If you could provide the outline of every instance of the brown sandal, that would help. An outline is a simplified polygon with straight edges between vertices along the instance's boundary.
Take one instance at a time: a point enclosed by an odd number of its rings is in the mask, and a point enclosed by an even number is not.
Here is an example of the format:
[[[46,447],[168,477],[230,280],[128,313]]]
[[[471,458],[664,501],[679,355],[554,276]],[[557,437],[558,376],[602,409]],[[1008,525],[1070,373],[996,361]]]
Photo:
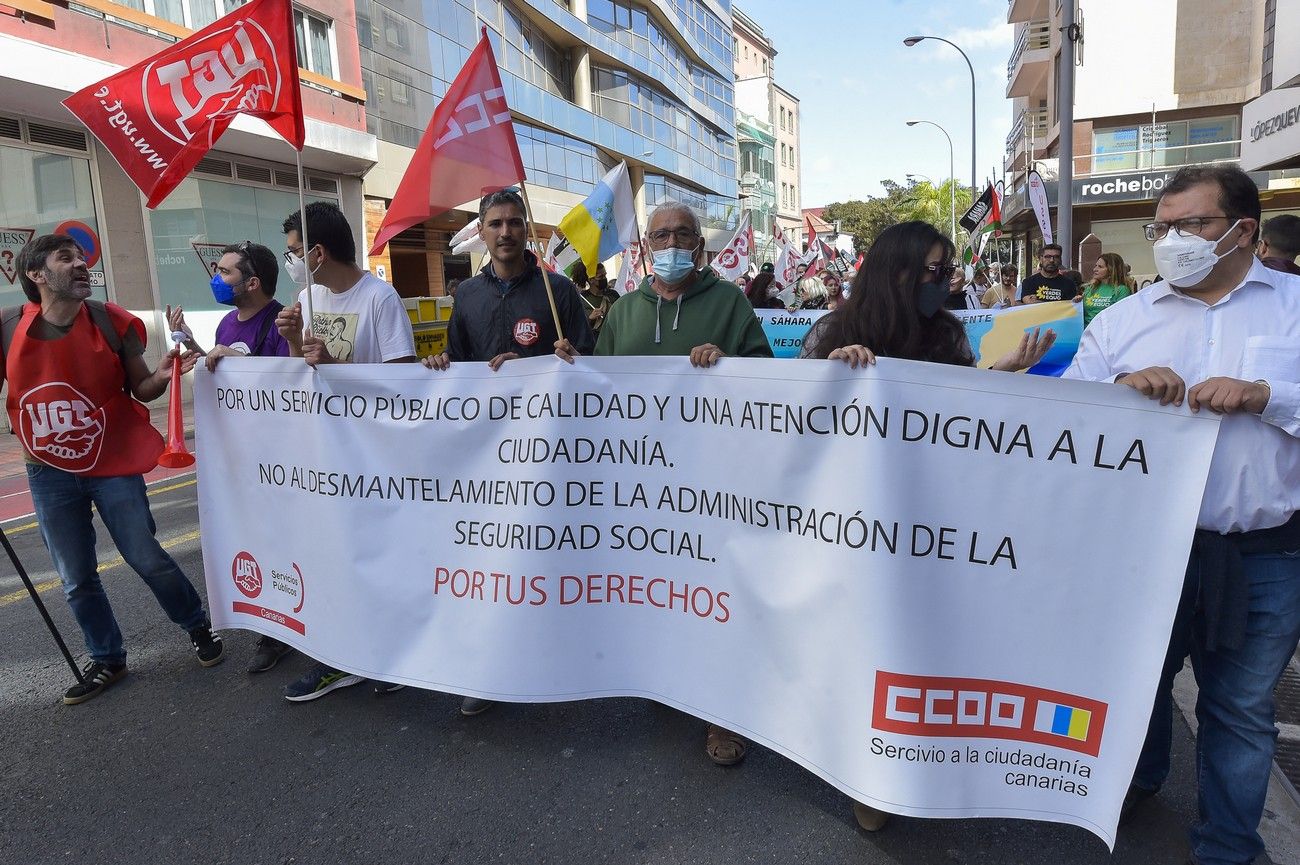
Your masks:
[[[747,743],[745,739],[739,735],[718,725],[710,724],[708,728],[706,739],[706,752],[708,756],[717,766],[730,766],[740,763],[746,755]]]

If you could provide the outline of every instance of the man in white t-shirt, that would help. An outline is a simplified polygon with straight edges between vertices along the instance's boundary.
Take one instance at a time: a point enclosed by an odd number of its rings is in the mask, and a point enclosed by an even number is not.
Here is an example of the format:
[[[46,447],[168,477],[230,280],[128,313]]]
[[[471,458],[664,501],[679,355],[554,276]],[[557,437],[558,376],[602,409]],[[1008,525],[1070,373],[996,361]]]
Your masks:
[[[306,284],[310,273],[313,322],[310,334],[303,334],[302,308],[306,305],[306,290],[300,291],[297,304],[282,311],[275,322],[289,344],[291,356],[304,356],[309,364],[414,362],[416,358],[409,317],[395,289],[357,265],[355,242],[351,227],[337,205],[317,201],[307,206],[309,250],[303,251],[300,212],[293,211],[282,225],[288,248],[284,256],[290,276],[298,285]]]
[[[313,366],[331,363],[391,363],[416,361],[412,328],[403,303],[393,287],[357,266],[355,242],[351,227],[337,205],[317,201],[306,207],[309,249],[303,250],[301,213],[293,211],[282,225],[288,247],[285,257],[290,277],[300,286],[310,281],[313,318],[311,333],[304,333],[303,312],[307,289],[300,291],[297,303],[280,311],[275,324],[288,343],[292,357],[302,357]],[[333,690],[360,683],[363,678],[319,663],[284,690],[286,699],[293,701],[313,700]],[[375,693],[388,693],[402,686],[376,681]],[[262,651],[264,642],[272,639],[264,636],[258,647]]]

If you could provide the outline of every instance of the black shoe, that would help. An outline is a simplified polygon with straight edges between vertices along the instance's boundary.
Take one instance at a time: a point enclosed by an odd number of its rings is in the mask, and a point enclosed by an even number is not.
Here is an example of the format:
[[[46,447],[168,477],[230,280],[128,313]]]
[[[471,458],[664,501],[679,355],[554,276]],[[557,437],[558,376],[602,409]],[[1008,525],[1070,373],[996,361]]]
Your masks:
[[[285,655],[292,650],[290,646],[273,638],[266,636],[261,636],[256,644],[256,651],[247,668],[248,673],[260,673],[271,669]]]
[[[408,686],[404,684],[395,683],[378,680],[373,680],[373,689],[375,694],[382,695],[396,692]]]
[[[91,699],[127,675],[127,668],[125,664],[109,665],[96,661],[92,661],[84,667],[82,674],[83,680],[66,690],[62,701],[67,705],[75,705]]]
[[[189,635],[199,661],[202,666],[207,667],[214,666],[222,661],[224,657],[224,650],[222,640],[211,632],[210,626],[205,625],[189,631]]]
[[[1155,796],[1158,790],[1145,788],[1131,782],[1122,802],[1118,824],[1123,825],[1130,819],[1142,803]]]
[[[465,697],[460,708],[460,713],[467,717],[479,715],[486,711],[495,705],[495,702],[472,697]]]

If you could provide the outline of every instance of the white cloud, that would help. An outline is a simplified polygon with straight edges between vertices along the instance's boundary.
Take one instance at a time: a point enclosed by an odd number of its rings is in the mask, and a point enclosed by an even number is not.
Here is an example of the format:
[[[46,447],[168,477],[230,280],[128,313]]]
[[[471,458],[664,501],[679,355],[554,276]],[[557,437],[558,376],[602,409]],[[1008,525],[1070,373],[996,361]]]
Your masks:
[[[982,28],[961,28],[947,37],[965,50],[1004,49],[1008,56],[1013,45],[1014,26],[1006,22],[1003,17],[992,19],[988,25]]]

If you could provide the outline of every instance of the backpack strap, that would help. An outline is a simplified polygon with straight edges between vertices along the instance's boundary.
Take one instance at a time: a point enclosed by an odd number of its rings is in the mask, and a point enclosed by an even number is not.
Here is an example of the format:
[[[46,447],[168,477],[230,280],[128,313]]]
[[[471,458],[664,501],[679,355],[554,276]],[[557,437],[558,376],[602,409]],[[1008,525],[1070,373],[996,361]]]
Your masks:
[[[260,352],[269,334],[270,329],[274,320],[278,314],[279,309],[275,309],[272,313],[266,314],[260,326],[255,344],[250,352],[250,356],[260,356]],[[280,305],[281,310],[284,305]]]
[[[99,329],[113,352],[119,356],[125,368],[125,358],[122,358],[123,344],[122,338],[116,331],[104,303],[94,299],[88,299],[84,301],[92,321]]]
[[[24,305],[20,305],[7,307],[0,311],[0,355],[6,356],[11,345],[22,317]]]

